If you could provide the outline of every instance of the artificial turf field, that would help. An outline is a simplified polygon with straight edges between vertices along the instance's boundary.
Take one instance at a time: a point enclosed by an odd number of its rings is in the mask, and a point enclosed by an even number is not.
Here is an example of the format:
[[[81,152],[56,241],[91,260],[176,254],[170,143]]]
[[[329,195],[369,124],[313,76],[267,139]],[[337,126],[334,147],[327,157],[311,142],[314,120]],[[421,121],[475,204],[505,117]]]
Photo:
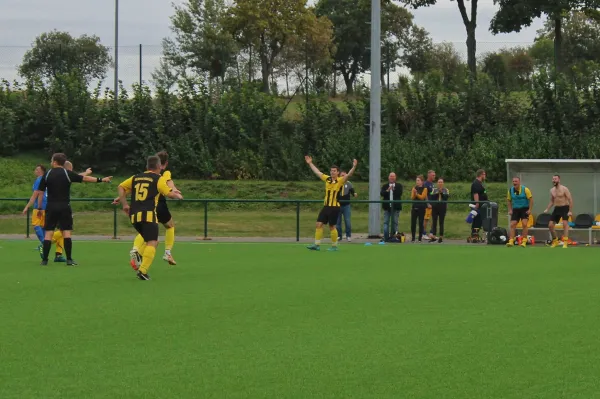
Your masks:
[[[382,246],[342,245],[339,253],[311,252],[296,244],[239,244],[179,243],[174,250],[179,265],[170,267],[157,257],[148,282],[137,281],[128,263],[129,243],[74,241],[74,256],[81,265],[71,269],[58,263],[42,269],[33,241],[0,241],[0,398],[494,398],[600,398],[600,261],[595,248],[507,248],[481,245],[459,246],[398,244]]]

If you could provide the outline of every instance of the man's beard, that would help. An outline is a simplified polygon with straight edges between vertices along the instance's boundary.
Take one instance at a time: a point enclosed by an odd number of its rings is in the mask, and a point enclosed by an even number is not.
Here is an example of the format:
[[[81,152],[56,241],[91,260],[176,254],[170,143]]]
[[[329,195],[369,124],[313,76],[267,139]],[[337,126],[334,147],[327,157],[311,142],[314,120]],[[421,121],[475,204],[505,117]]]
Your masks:
[[[556,187],[560,184],[558,182],[553,182],[554,187]]]

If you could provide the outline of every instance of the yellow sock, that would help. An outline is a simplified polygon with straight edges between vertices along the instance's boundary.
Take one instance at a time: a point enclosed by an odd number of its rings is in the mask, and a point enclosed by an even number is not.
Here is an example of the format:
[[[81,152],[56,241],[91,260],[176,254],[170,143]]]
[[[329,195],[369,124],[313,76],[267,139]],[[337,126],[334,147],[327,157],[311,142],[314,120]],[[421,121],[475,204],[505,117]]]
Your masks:
[[[332,229],[330,233],[332,244],[332,246],[337,246],[338,240],[338,234],[337,229]]]
[[[156,251],[156,248],[151,246],[146,246],[146,247],[142,255],[143,259],[142,264],[141,264],[139,269],[143,274],[147,274],[150,267],[154,259]]]
[[[144,241],[140,247],[139,246],[138,253],[143,256],[143,254],[147,246],[147,245]]]
[[[322,228],[317,228],[315,234],[315,243],[316,245],[320,245],[321,241],[323,237],[323,228],[321,227]]]
[[[143,254],[143,251],[141,251],[142,247],[145,243],[143,238],[140,233],[134,238],[133,249],[134,249],[138,251],[138,253]]]
[[[52,242],[57,244],[56,245],[56,253],[62,255],[64,246],[64,238],[61,232],[61,231],[58,230],[53,233]]]
[[[165,252],[169,254],[174,244],[175,240],[175,229],[176,228],[172,227],[171,228],[167,228],[165,234]]]

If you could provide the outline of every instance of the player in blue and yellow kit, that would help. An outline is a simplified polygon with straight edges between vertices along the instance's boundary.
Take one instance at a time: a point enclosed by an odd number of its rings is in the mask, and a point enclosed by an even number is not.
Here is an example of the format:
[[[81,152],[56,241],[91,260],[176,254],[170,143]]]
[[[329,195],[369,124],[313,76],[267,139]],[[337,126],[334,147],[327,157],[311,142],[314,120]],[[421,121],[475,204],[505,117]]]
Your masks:
[[[29,201],[22,212],[25,216],[32,205],[34,210],[38,210],[38,189],[43,176],[46,172],[45,166],[39,164],[35,167],[34,172],[36,179],[32,187],[33,193]],[[38,250],[40,249],[44,240],[44,233],[45,211],[47,203],[47,195],[45,192],[43,197],[41,217],[38,216],[38,212],[32,212],[32,223],[36,235],[40,243]]]
[[[353,166],[345,177],[339,177],[340,169],[336,166],[330,167],[330,176],[321,173],[317,167],[313,164],[311,156],[305,156],[305,160],[312,170],[325,184],[325,191],[324,206],[318,216],[316,224],[315,243],[307,247],[310,250],[319,251],[322,238],[323,238],[323,224],[329,224],[332,246],[328,251],[336,251],[338,242],[338,233],[336,227],[341,205],[338,196],[345,183],[353,174],[357,165],[357,160],[353,159]]]

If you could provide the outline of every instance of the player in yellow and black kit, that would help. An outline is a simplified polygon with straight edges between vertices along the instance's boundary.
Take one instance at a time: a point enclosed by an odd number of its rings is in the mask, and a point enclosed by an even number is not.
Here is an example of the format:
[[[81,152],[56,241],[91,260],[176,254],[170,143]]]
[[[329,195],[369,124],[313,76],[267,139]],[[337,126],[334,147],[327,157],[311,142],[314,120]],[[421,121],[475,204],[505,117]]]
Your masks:
[[[158,242],[158,227],[157,206],[160,194],[171,198],[182,199],[181,193],[177,190],[172,190],[167,184],[165,177],[160,175],[161,167],[161,161],[157,155],[148,157],[146,171],[131,177],[120,184],[118,189],[120,202],[134,227],[142,237],[143,243],[140,249],[143,259],[136,276],[141,280],[149,280],[148,271],[154,259]],[[131,199],[131,207],[127,202],[126,196],[127,192],[132,192]]]
[[[338,232],[336,228],[340,207],[338,196],[343,187],[345,182],[353,175],[357,165],[357,160],[353,159],[353,166],[346,176],[339,178],[339,168],[335,166],[330,167],[330,176],[321,173],[317,167],[313,164],[311,156],[305,156],[305,160],[312,170],[325,184],[325,191],[324,206],[318,216],[316,224],[315,243],[307,247],[308,249],[318,251],[320,250],[320,244],[323,237],[323,224],[329,224],[332,246],[329,251],[337,251]]]

